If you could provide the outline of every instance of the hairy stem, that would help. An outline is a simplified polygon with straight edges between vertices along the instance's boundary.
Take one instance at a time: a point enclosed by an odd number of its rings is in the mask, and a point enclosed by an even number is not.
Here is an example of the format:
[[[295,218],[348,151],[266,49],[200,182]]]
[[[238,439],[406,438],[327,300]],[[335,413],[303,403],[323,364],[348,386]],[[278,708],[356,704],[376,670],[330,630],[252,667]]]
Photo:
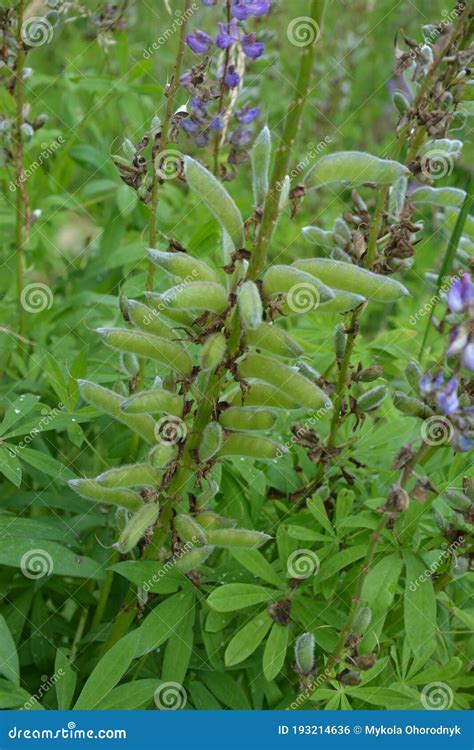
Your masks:
[[[22,30],[25,6],[25,0],[19,0],[16,10],[17,25],[16,30],[16,44],[17,54],[15,72],[15,89],[16,112],[15,125],[13,131],[13,146],[16,188],[16,226],[15,233],[16,255],[16,275],[18,322],[18,332],[20,336],[24,336],[24,309],[22,303],[22,295],[24,284],[24,276],[25,266],[24,251],[26,239],[28,214],[27,197],[24,183],[23,146],[22,131],[24,104],[24,82],[25,52],[22,36]]]
[[[225,86],[224,79],[229,65],[231,47],[228,47],[225,52],[225,59],[221,87],[219,106],[219,115],[223,111],[225,95]],[[215,175],[218,176],[219,170],[219,159],[221,140],[221,133],[216,131],[214,139],[214,163],[213,170]],[[226,8],[227,24],[230,28],[231,18],[231,0],[226,0]]]

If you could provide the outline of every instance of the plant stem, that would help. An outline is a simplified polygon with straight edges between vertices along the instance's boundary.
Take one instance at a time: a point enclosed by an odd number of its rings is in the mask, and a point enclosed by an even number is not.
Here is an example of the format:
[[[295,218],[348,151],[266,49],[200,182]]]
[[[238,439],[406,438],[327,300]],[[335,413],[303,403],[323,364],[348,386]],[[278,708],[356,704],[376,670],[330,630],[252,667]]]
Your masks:
[[[19,0],[16,11],[17,26],[16,31],[16,48],[17,54],[15,72],[15,87],[14,91],[16,104],[16,112],[15,125],[13,131],[13,145],[16,187],[16,271],[17,297],[18,325],[18,332],[20,336],[24,336],[24,309],[22,303],[22,295],[24,283],[24,276],[25,266],[24,251],[26,239],[27,207],[27,197],[24,183],[22,126],[23,122],[24,98],[24,70],[26,57],[22,35],[22,30],[25,6],[25,0]]]
[[[224,79],[229,65],[231,47],[228,47],[225,52],[225,61],[222,79],[218,115],[222,112],[224,107],[225,87]],[[214,140],[214,166],[213,171],[215,176],[218,176],[219,168],[219,156],[221,140],[221,132],[216,132]],[[231,17],[231,0],[226,0],[226,12],[228,29],[230,29]]]
[[[300,63],[295,96],[289,106],[280,147],[278,148],[269,191],[266,199],[257,243],[252,255],[248,274],[248,278],[255,279],[260,275],[265,266],[268,247],[275,226],[278,218],[279,198],[279,187],[287,175],[291,154],[299,128],[310,85],[311,76],[316,48],[316,41],[303,48],[300,53]],[[308,15],[315,23],[318,30],[322,29],[326,0],[311,0],[310,9]]]

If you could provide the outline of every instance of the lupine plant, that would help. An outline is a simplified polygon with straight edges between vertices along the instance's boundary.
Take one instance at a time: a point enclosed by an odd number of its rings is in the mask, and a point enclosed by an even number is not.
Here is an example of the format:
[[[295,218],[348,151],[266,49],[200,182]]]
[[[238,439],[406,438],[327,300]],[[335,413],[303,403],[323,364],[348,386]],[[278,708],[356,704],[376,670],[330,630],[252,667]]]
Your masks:
[[[314,72],[325,68],[320,54],[333,17],[324,0],[304,0],[299,15],[270,0],[185,0],[172,6],[176,55],[161,94],[153,83],[154,111],[145,122],[125,118],[121,152],[108,140],[105,189],[113,185],[116,207],[102,216],[103,234],[92,238],[92,259],[117,252],[126,229],[140,238],[122,276],[111,260],[109,279],[99,275],[98,312],[87,318],[87,348],[68,340],[65,360],[61,358],[61,321],[53,322],[52,354],[35,352],[36,332],[19,328],[23,351],[10,353],[9,368],[19,381],[0,422],[0,469],[11,487],[22,489],[22,471],[32,477],[18,514],[12,488],[0,517],[0,561],[16,570],[10,590],[5,573],[5,615],[0,617],[0,703],[2,707],[95,709],[468,708],[472,691],[472,610],[468,607],[474,491],[470,458],[474,442],[474,330],[472,179],[462,171],[464,139],[472,115],[473,3],[459,2],[415,38],[399,31],[386,99],[393,128],[387,149],[330,146],[336,136],[323,142],[325,152],[298,161],[297,141],[313,114]],[[254,63],[272,54],[272,21],[285,25],[295,78],[282,125],[264,124],[262,98],[272,79],[266,67],[246,88]],[[4,125],[6,164],[21,179],[23,169],[24,1],[5,14],[4,37],[13,47],[9,93],[19,106],[16,124]],[[106,7],[96,15],[117,44],[125,46],[123,17],[134,19],[133,3],[125,3],[110,23]],[[90,170],[97,155],[71,131],[70,159]],[[17,246],[24,274],[25,191],[20,191],[17,206]],[[61,289],[67,321],[69,288],[83,289],[81,264],[72,263],[71,280]],[[76,294],[76,304],[91,305],[93,297]],[[295,239],[281,241],[289,224]],[[100,53],[113,56],[111,42]]]

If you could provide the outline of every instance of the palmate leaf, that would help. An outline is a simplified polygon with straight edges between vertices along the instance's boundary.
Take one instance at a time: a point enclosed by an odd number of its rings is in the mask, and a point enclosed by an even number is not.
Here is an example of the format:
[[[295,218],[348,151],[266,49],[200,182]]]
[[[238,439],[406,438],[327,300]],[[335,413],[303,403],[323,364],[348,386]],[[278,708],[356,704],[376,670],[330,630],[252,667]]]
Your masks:
[[[60,575],[92,579],[100,581],[105,576],[99,563],[88,557],[77,555],[70,550],[54,541],[12,537],[2,539],[0,546],[0,564],[23,569],[30,572],[30,578],[38,578],[49,575]]]
[[[241,628],[231,640],[228,645],[225,652],[225,663],[228,668],[240,663],[249,657],[258,647],[265,637],[274,622],[267,612],[263,611]]]

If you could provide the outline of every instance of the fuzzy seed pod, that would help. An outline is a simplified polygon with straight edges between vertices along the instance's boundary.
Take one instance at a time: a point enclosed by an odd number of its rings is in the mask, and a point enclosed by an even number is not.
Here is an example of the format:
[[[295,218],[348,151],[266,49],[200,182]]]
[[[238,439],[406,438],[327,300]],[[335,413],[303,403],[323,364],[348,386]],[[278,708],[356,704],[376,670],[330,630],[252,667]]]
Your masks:
[[[211,529],[207,531],[207,536],[209,543],[215,546],[227,548],[248,548],[253,549],[257,548],[272,538],[265,533],[251,530],[224,528],[226,529]]]
[[[369,654],[365,654],[357,656],[353,660],[357,667],[363,671],[366,671],[370,669],[375,665],[377,661],[377,657],[375,653],[371,653]]]
[[[372,300],[385,303],[392,302],[409,295],[408,291],[401,283],[390,277],[378,275],[364,268],[351,264],[324,258],[316,258],[312,259],[295,261],[294,266],[319,279],[325,284],[340,290],[356,293]]]
[[[202,546],[207,544],[207,537],[203,528],[195,519],[188,515],[184,514],[178,514],[174,520],[174,526],[181,540],[187,542],[191,542],[196,545]]]
[[[291,410],[299,408],[299,404],[288,394],[263,381],[253,380],[248,380],[247,384],[249,388],[243,397],[242,390],[238,386],[232,389],[225,397],[225,401],[231,405],[256,407],[265,406],[278,409]]]
[[[335,678],[342,684],[349,686],[357,686],[360,684],[361,680],[360,674],[354,671],[350,670],[345,670]]]
[[[460,577],[470,571],[470,560],[466,557],[462,556],[458,557],[454,556],[451,562],[450,569],[450,573],[452,577],[456,578]]]
[[[337,218],[334,223],[333,229],[333,233],[336,244],[344,248],[347,244],[351,242],[352,236],[350,229],[346,222],[342,218]]]
[[[259,378],[284,391],[289,392],[294,399],[298,401],[301,406],[316,410],[323,408],[327,409],[331,408],[331,403],[327,395],[317,386],[302,375],[295,369],[269,358],[250,352],[240,364],[238,370],[241,377],[245,378]]]
[[[372,618],[372,613],[370,608],[366,607],[361,607],[357,612],[355,617],[354,622],[352,629],[352,634],[358,637],[363,636],[367,630],[370,625]]]
[[[242,407],[230,407],[221,414],[219,420],[220,424],[227,430],[259,431],[272,429],[276,423],[277,415],[271,410],[262,408]]]
[[[192,368],[192,361],[182,345],[141,331],[122,329],[101,328],[97,330],[107,345],[120,351],[126,351],[161,362],[183,375],[190,375]]]
[[[263,278],[263,292],[268,297],[277,294],[288,294],[287,303],[290,312],[300,312],[304,313],[317,308],[319,304],[334,299],[335,295],[330,288],[310,274],[305,273],[304,269],[300,270],[294,266],[274,265],[269,268]],[[302,297],[304,290],[308,299]],[[297,294],[301,294],[301,298]]]
[[[205,546],[203,547],[197,547],[192,549],[179,557],[176,558],[174,563],[177,569],[184,574],[186,574],[202,565],[213,551],[214,547],[210,546]]]
[[[234,519],[228,518],[219,515],[211,511],[202,511],[196,516],[196,520],[200,526],[206,530],[220,529],[225,528],[234,528],[238,522]]]
[[[145,296],[149,303],[155,314],[160,316],[164,315],[172,321],[178,322],[183,326],[191,326],[194,322],[198,312],[185,309],[174,309],[169,303],[163,294],[152,292],[145,292]]]
[[[406,199],[408,184],[408,180],[406,176],[401,176],[393,185],[390,190],[388,212],[389,217],[394,221],[399,221],[402,214]]]
[[[137,511],[144,505],[140,495],[130,490],[118,488],[108,488],[91,479],[75,479],[67,481],[70,488],[82,497],[97,502],[116,505],[119,505],[132,511]]]
[[[304,675],[308,675],[313,672],[315,665],[315,640],[313,635],[309,633],[304,633],[297,638],[295,645],[295,662],[298,673]]]
[[[201,441],[198,451],[199,461],[204,462],[208,461],[219,452],[223,445],[224,439],[224,432],[221,426],[218,422],[210,422],[203,430]]]
[[[303,236],[309,243],[317,247],[321,247],[330,250],[334,248],[334,236],[332,232],[323,230],[316,226],[307,226],[302,229]]]
[[[168,464],[176,459],[180,450],[177,445],[157,444],[150,452],[149,457],[151,464],[154,468],[165,468]]]
[[[148,257],[153,264],[165,270],[170,276],[180,278],[185,280],[189,283],[194,282],[206,282],[219,283],[220,279],[218,273],[211,268],[207,263],[183,252],[165,252],[150,248],[148,251]]]
[[[164,314],[169,315],[171,311],[190,311],[201,312],[210,311],[221,315],[225,310],[228,304],[228,296],[226,290],[221,284],[209,282],[194,282],[192,283],[178,285],[169,289],[161,295],[158,295],[162,303],[165,307]]]
[[[377,386],[368,391],[358,398],[356,407],[358,412],[368,412],[377,409],[385,399],[388,393],[388,388],[384,385]]]
[[[264,204],[269,187],[269,174],[272,146],[270,129],[266,125],[258,135],[250,152],[252,167],[252,173],[254,200],[254,204],[255,208],[260,208]]]
[[[424,419],[434,415],[432,409],[417,398],[409,397],[402,392],[398,391],[393,394],[393,401],[395,408],[406,415],[418,417]]]
[[[134,300],[127,300],[126,304],[126,308],[129,317],[134,326],[141,330],[162,338],[173,340],[177,339],[176,331],[163,321],[157,312],[148,306]]]
[[[183,416],[184,402],[182,396],[160,388],[156,388],[149,391],[141,391],[126,399],[121,404],[121,410],[128,414],[143,414],[164,413],[179,417]]]
[[[413,391],[414,391],[418,396],[420,392],[419,387],[419,383],[423,375],[422,371],[418,364],[412,361],[407,366],[405,369],[405,376],[408,383]]]
[[[155,428],[156,424],[152,417],[148,415],[126,415],[122,412],[120,407],[123,399],[119,394],[89,381],[83,380],[77,381],[81,395],[86,402],[108,415],[114,418],[124,424],[142,437],[151,444],[155,443]]]
[[[231,433],[226,436],[223,445],[214,456],[220,459],[233,456],[253,458],[263,460],[272,460],[277,458],[286,452],[285,449],[267,438],[260,437],[253,434],[241,433]]]
[[[254,282],[250,281],[246,281],[240,288],[238,292],[238,304],[241,319],[246,329],[254,330],[262,323],[263,311],[263,307],[262,302],[258,288]]]
[[[246,340],[248,344],[255,347],[283,357],[293,358],[301,355],[303,350],[295,339],[290,336],[276,325],[265,323],[261,323],[258,327],[253,330],[249,328],[246,332]]]
[[[123,352],[120,356],[120,365],[123,372],[128,376],[132,378],[136,377],[138,375],[140,367],[138,359],[134,354]]]
[[[321,377],[321,373],[320,373],[313,368],[305,361],[301,360],[296,363],[296,366],[299,372],[305,377],[311,381],[314,382],[318,381]]]
[[[95,480],[104,487],[111,488],[117,488],[139,486],[157,486],[161,481],[161,473],[148,464],[134,464],[120,467],[107,471],[99,475]]]
[[[462,492],[458,490],[454,489],[447,489],[445,493],[448,501],[449,506],[454,510],[461,512],[465,512],[470,510],[472,504],[470,499]]]
[[[409,102],[403,94],[399,91],[395,91],[392,97],[392,101],[395,108],[401,116],[408,110],[410,105]]]
[[[159,512],[159,504],[147,503],[134,514],[122,532],[118,541],[112,546],[122,554],[126,554],[135,548],[138,543],[143,537],[148,529],[156,522]]]
[[[225,336],[222,333],[218,332],[209,337],[204,343],[201,352],[201,369],[208,371],[215,371],[223,359],[226,353],[227,345]]]
[[[383,375],[384,370],[383,366],[376,365],[363,369],[354,375],[354,380],[357,382],[362,382],[366,383],[374,381]]]
[[[344,324],[338,324],[336,328],[335,335],[335,350],[336,356],[338,360],[342,360],[344,356],[345,350],[346,348],[347,336],[344,332]]]

